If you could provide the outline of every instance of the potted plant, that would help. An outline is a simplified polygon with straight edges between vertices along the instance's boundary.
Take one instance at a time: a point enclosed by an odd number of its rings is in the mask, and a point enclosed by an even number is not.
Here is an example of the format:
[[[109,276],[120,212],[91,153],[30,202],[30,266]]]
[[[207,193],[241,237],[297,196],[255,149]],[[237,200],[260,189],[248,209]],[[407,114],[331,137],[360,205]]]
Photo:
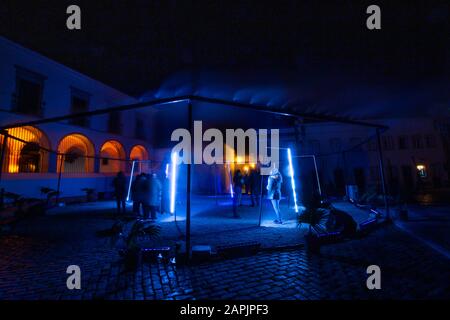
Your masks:
[[[113,241],[119,248],[119,253],[123,258],[125,266],[129,270],[134,270],[139,263],[140,257],[141,245],[143,240],[154,240],[160,235],[160,227],[150,221],[140,220],[127,221],[123,220],[114,224],[111,230],[115,234],[112,234],[114,240]],[[121,244],[118,245],[119,240]]]
[[[309,225],[308,232],[305,236],[305,241],[306,249],[308,253],[320,253],[320,236],[327,233],[326,230],[326,225],[329,218],[330,210],[327,208],[322,207],[316,204],[310,204],[305,207],[305,209],[298,217],[298,225],[305,223]]]
[[[41,195],[45,195],[46,199],[45,198],[45,203],[48,207],[51,204],[53,199],[57,199],[56,198],[59,193],[59,192],[51,188],[45,187],[41,187],[40,190],[41,191]]]

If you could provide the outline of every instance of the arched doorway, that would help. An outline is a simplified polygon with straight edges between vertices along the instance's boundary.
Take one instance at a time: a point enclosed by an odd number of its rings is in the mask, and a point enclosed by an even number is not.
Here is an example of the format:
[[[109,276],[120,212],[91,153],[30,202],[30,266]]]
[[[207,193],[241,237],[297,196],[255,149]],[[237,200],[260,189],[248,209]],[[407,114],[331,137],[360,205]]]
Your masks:
[[[100,156],[101,156],[99,169],[101,173],[116,173],[124,170],[125,166],[124,167],[125,153],[124,148],[120,142],[114,140],[110,140],[105,142],[102,146],[100,150]],[[114,159],[121,159],[119,160],[112,160]]]
[[[46,135],[39,128],[29,126],[7,129],[10,136],[7,141],[6,152],[4,163],[3,171],[10,173],[37,173],[48,172],[48,151],[50,148],[50,142]],[[1,136],[1,143],[3,143],[3,136]]]
[[[64,137],[60,142],[58,146],[58,153],[63,155],[58,155],[58,164],[57,171],[61,171],[65,173],[90,173],[94,172],[94,158],[95,152],[93,143],[85,136],[81,134],[71,134]]]
[[[147,151],[145,147],[141,145],[136,145],[131,149],[130,156],[130,160],[134,161],[135,160],[142,161],[149,160],[149,156]],[[137,168],[136,166],[135,168],[136,172],[147,172],[149,167],[148,163],[146,163],[138,162]]]

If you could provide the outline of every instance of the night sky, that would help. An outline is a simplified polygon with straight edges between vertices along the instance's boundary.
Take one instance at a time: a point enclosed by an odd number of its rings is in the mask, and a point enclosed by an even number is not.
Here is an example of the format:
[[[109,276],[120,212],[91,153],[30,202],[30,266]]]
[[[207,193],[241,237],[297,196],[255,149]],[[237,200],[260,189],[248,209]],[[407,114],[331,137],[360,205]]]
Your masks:
[[[2,0],[0,6],[1,35],[132,95],[139,95],[158,86],[168,76],[182,69],[194,67],[220,67],[228,70],[274,68],[297,71],[306,76],[319,76],[326,73],[357,75],[373,79],[432,81],[436,79],[448,79],[450,72],[450,4],[449,0],[437,1],[234,1],[171,0],[157,1],[136,0],[132,1],[34,1]],[[82,10],[82,31],[70,31],[66,29],[66,7],[71,4],[78,4]],[[369,4],[379,4],[382,11],[382,30],[370,31],[365,28],[367,15],[365,11]]]

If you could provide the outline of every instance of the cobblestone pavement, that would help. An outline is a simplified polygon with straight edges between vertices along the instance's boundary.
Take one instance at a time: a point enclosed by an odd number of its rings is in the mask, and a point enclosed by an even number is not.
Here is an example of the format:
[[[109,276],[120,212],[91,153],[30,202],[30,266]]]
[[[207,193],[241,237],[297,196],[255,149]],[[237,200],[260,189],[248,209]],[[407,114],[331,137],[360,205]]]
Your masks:
[[[24,221],[12,235],[0,236],[0,299],[227,299],[341,299],[396,298],[405,299],[450,298],[450,275],[449,260],[392,226],[381,229],[364,238],[323,247],[320,255],[310,257],[302,250],[290,250],[271,252],[262,252],[254,256],[225,260],[187,267],[162,262],[142,265],[136,272],[126,272],[120,262],[117,252],[106,239],[96,237],[94,232],[112,225],[112,220],[103,214],[81,214],[83,215],[50,216]],[[366,267],[372,264],[380,265],[382,273],[382,289],[375,291],[366,290]],[[80,265],[82,273],[82,289],[70,291],[66,287],[66,267],[73,264]]]
[[[408,207],[409,217],[408,221],[402,221],[397,218],[396,223],[398,226],[435,247],[444,254],[450,257],[450,208],[445,206],[429,205],[411,205]]]

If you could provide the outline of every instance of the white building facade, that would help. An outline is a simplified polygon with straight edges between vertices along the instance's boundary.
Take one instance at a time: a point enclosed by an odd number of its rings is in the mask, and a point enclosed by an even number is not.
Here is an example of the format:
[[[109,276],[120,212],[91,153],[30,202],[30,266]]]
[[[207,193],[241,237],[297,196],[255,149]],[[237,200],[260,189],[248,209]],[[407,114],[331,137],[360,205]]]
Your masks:
[[[57,188],[58,176],[61,171],[61,197],[71,198],[83,195],[83,188],[94,188],[99,194],[111,192],[111,179],[119,171],[130,172],[130,159],[148,160],[151,153],[150,147],[147,142],[151,133],[144,118],[136,111],[128,111],[83,118],[77,118],[62,122],[9,129],[8,134],[18,139],[7,138],[3,160],[1,182],[0,187],[6,191],[29,197],[39,197],[41,188]],[[46,118],[96,110],[107,107],[136,103],[137,100],[104,84],[10,41],[0,36],[0,126]],[[0,135],[2,145],[4,137]]]

